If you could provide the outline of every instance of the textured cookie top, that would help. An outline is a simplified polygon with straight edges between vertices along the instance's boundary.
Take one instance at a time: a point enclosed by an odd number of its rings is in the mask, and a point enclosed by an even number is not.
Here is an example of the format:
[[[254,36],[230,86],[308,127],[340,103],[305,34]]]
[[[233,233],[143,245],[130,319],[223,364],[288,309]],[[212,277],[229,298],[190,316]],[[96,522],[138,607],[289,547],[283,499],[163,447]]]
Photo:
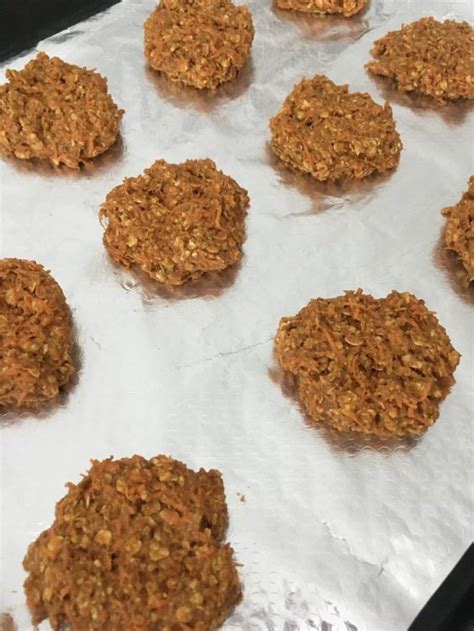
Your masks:
[[[435,315],[427,309],[423,301],[408,293],[393,292],[383,299],[376,299],[360,290],[334,298],[313,300],[294,317],[282,318],[275,340],[277,356],[283,369],[297,376],[299,397],[313,421],[325,423],[338,430],[385,436],[421,435],[438,417],[440,403],[447,395],[454,382],[453,374],[460,358]]]
[[[162,160],[157,161],[139,177],[129,178],[109,193],[100,211],[101,220],[108,222],[104,235],[104,244],[113,260],[125,267],[137,266],[152,278],[168,285],[180,285],[207,272],[220,271],[237,262],[241,255],[241,248],[245,235],[245,217],[249,199],[246,192],[232,179],[216,169],[215,163],[208,159],[187,161],[182,164],[170,164]]]
[[[456,253],[461,260],[464,267],[468,275],[469,281],[474,281],[474,175],[469,179],[469,189],[462,197],[461,201],[454,206],[443,209],[443,213],[447,218],[447,224],[445,238],[445,246]]]
[[[16,259],[0,259],[0,406],[20,408],[35,408],[56,398],[61,388],[69,382],[75,371],[72,355],[73,339],[71,317],[63,292],[51,275],[40,265],[32,261]]]
[[[324,14],[341,14],[345,17],[350,17],[360,12],[367,4],[368,0],[277,0],[277,6],[281,9],[292,10],[309,13]]]
[[[67,624],[74,631],[145,631],[156,629],[163,631],[209,631],[221,624],[241,597],[241,589],[230,546],[221,544],[227,526],[228,516],[222,480],[219,472],[201,470],[195,473],[179,462],[162,455],[148,460],[139,456],[117,460],[96,461],[78,485],[68,484],[68,494],[57,504],[54,523],[30,545],[23,564],[29,575],[25,582],[27,601],[35,624],[47,618],[53,629],[58,630]]]
[[[63,164],[71,168],[78,168],[80,164],[106,151],[116,140],[123,111],[118,109],[108,92],[106,80],[96,72],[67,63],[56,57],[50,58],[44,53],[38,53],[36,58],[27,63],[24,69],[19,71],[7,70],[8,83],[0,86],[0,152],[24,159],[37,158],[48,161],[55,166]]]
[[[145,22],[145,55],[151,67],[161,72],[172,80],[201,89],[206,88],[215,89],[219,84],[233,79],[248,60],[254,35],[254,29],[251,14],[246,6],[235,6],[231,0],[162,0]]]
[[[375,43],[371,53],[375,60],[368,63],[367,67],[370,72],[394,79],[400,91],[418,93],[432,97],[440,102],[459,99],[474,99],[474,31],[467,22],[458,22],[451,20],[440,22],[429,16],[404,26],[399,30],[390,32]]]
[[[390,105],[380,106],[366,93],[350,93],[347,85],[337,86],[325,76],[316,75],[313,79],[304,79],[294,87],[276,116],[269,121],[272,135],[271,146],[278,157],[289,166],[297,170],[310,174],[319,180],[361,179],[373,173],[382,173],[398,165],[402,144],[395,124]]]

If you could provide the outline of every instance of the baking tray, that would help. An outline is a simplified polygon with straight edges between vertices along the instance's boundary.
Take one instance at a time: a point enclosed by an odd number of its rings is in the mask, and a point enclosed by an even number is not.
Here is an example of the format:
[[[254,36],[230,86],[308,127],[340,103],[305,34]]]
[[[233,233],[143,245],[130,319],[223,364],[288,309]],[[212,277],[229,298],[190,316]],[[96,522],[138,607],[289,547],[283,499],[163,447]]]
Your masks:
[[[257,30],[250,63],[235,80],[212,95],[174,86],[148,69],[143,56],[142,25],[155,3],[148,0],[124,0],[104,13],[40,43],[38,48],[73,63],[93,67],[107,77],[115,101],[126,110],[119,144],[78,175],[5,159],[0,164],[0,255],[33,258],[48,267],[63,288],[73,313],[80,356],[79,380],[57,408],[38,417],[3,414],[0,436],[1,486],[1,610],[10,613],[20,631],[32,629],[24,601],[22,560],[29,543],[52,522],[55,502],[64,495],[66,481],[78,481],[92,457],[169,454],[193,467],[219,468],[224,475],[231,520],[228,536],[241,567],[245,597],[223,630],[326,631],[396,631],[405,630],[466,549],[473,537],[472,404],[472,291],[459,281],[457,262],[442,249],[443,207],[457,203],[473,170],[471,109],[463,104],[427,109],[365,74],[371,43],[386,32],[424,15],[471,19],[470,1],[372,1],[367,12],[351,20],[310,18],[277,11],[268,0],[249,1]],[[451,395],[442,405],[440,419],[421,440],[396,443],[360,442],[307,426],[293,398],[284,390],[271,344],[280,317],[294,314],[313,297],[329,297],[359,287],[379,298],[394,289],[413,292],[436,311],[462,358]],[[138,174],[159,157],[173,162],[207,156],[248,190],[251,198],[244,258],[238,268],[180,292],[162,292],[117,269],[106,257],[97,212],[108,191],[125,177]],[[390,175],[355,185],[322,185],[288,172],[269,152],[268,122],[296,81],[317,72],[371,94],[379,103],[389,97],[404,147],[399,168]],[[32,52],[5,62],[0,69],[22,67]]]
[[[6,60],[36,45],[41,40],[67,28],[106,9],[120,0],[42,0],[38,2],[34,0],[3,0],[0,6],[0,61]]]

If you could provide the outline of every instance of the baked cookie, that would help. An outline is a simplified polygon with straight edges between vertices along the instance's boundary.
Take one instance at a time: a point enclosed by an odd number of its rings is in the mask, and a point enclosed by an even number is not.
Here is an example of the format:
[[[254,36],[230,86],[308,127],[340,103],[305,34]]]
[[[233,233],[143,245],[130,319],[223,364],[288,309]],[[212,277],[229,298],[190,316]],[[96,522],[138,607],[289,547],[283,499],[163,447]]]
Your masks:
[[[445,236],[445,247],[455,252],[461,261],[467,273],[470,282],[474,281],[474,175],[469,179],[469,189],[462,197],[461,201],[455,206],[444,208],[442,212],[447,218],[447,224]]]
[[[271,146],[276,155],[285,163],[294,169],[311,175],[321,181],[335,181],[345,179],[362,179],[374,173],[383,173],[398,166],[402,145],[389,104],[377,105],[367,93],[350,93],[347,85],[337,86],[325,76],[318,75],[311,79],[304,79],[294,87],[276,116],[270,120]]]
[[[136,266],[153,279],[170,286],[179,285],[199,277],[207,272],[220,271],[235,264],[241,258],[241,248],[245,235],[246,208],[250,202],[247,193],[232,179],[216,169],[214,162],[208,159],[186,161],[181,164],[171,164],[159,159],[140,176],[126,179],[109,193],[100,211],[101,221],[107,225],[104,235],[104,244],[114,262],[126,268]]]
[[[68,484],[68,493],[56,506],[54,523],[31,544],[24,560],[26,573],[25,590],[34,625],[47,618],[55,631],[67,626],[73,631],[133,631],[159,629],[163,631],[211,631],[221,625],[241,598],[241,589],[231,546],[222,543],[229,520],[221,474],[216,471],[191,471],[184,464],[163,455],[147,460],[139,456],[118,460],[93,461],[91,469],[78,485]]]
[[[438,418],[440,405],[455,382],[453,375],[460,358],[434,314],[427,309],[423,301],[408,293],[392,292],[384,299],[376,299],[357,290],[335,298],[313,300],[295,316],[281,319],[275,340],[276,353],[281,367],[296,377],[298,397],[313,423],[322,423],[339,431],[386,437],[418,436],[424,433]]]
[[[0,259],[0,406],[15,408],[36,408],[56,398],[61,390],[71,379],[75,372],[72,355],[73,349],[73,337],[71,315],[61,288],[47,271],[37,262],[17,259]]]
[[[369,0],[277,0],[276,4],[278,8],[286,10],[291,10],[308,13],[323,14],[341,14],[345,17],[350,17],[358,13],[364,9]]]
[[[400,30],[390,32],[374,43],[371,53],[375,60],[368,63],[366,67],[371,73],[393,79],[400,91],[417,93],[430,96],[440,102],[461,99],[474,99],[474,73],[473,69],[474,31],[468,23],[451,20],[440,22],[431,17],[426,17],[407,25],[402,26]]]
[[[63,164],[76,170],[83,163],[105,152],[116,141],[123,110],[119,110],[107,90],[107,81],[97,72],[66,63],[57,57],[50,58],[44,53],[38,53],[37,57],[28,63],[22,71],[6,70],[8,83],[0,86],[0,153],[22,159],[36,158],[47,161],[56,166]]]
[[[151,67],[163,73],[170,80],[201,89],[205,88],[214,89],[224,82],[234,79],[249,57],[254,34],[254,27],[249,9],[245,6],[235,6],[231,0],[162,0],[145,22],[145,55]]]

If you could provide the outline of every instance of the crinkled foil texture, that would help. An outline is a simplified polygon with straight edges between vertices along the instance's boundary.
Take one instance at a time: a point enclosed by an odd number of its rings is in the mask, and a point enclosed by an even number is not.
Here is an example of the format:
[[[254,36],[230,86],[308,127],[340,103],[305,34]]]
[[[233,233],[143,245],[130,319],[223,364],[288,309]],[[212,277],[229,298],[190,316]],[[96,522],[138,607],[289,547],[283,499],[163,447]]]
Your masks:
[[[147,68],[143,53],[143,22],[155,6],[152,0],[125,0],[104,13],[40,44],[39,49],[79,65],[94,67],[107,78],[113,99],[125,110],[121,143],[77,175],[4,159],[0,164],[0,256],[34,259],[50,269],[64,291],[73,314],[80,353],[78,381],[58,407],[38,417],[3,414],[0,434],[1,510],[0,610],[12,614],[20,631],[32,629],[24,601],[22,559],[29,543],[52,522],[55,502],[65,494],[64,483],[79,480],[92,458],[169,454],[193,468],[217,468],[223,472],[230,513],[229,540],[235,549],[245,589],[244,600],[224,627],[224,631],[310,631],[399,631],[404,630],[465,550],[473,535],[471,380],[472,368],[472,291],[463,285],[456,259],[442,249],[445,220],[440,210],[458,202],[474,169],[470,144],[473,114],[463,103],[442,108],[424,107],[406,95],[398,95],[387,82],[369,77],[364,69],[374,40],[403,24],[427,15],[470,20],[470,0],[372,1],[367,11],[351,19],[311,17],[274,9],[271,0],[250,0],[256,31],[251,60],[234,82],[223,86],[213,95],[178,87]],[[273,358],[273,339],[280,317],[294,315],[313,297],[331,297],[359,287],[379,298],[393,290],[413,292],[435,311],[462,357],[452,392],[442,406],[440,418],[421,440],[401,443],[361,443],[308,426]],[[174,162],[207,156],[248,191],[251,198],[243,260],[238,268],[175,292],[145,285],[110,262],[102,245],[98,211],[107,193],[125,177],[137,175],[159,158]],[[399,167],[391,174],[354,185],[322,185],[289,172],[270,152],[268,122],[298,80],[319,73],[371,95],[378,103],[389,97],[404,147]],[[22,68],[32,51],[1,66]]]

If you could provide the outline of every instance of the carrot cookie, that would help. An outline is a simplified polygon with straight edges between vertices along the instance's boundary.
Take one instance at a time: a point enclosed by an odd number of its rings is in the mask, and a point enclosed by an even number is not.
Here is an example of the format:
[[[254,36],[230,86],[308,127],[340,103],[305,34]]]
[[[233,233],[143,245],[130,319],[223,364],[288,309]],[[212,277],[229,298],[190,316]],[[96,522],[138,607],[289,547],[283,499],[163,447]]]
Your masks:
[[[389,104],[379,105],[366,93],[350,93],[347,85],[337,86],[325,76],[318,75],[311,79],[304,79],[294,87],[276,116],[270,120],[271,146],[276,155],[291,168],[311,175],[321,181],[335,181],[343,179],[361,179],[375,173],[383,173],[398,166],[402,145]]]
[[[455,252],[461,261],[467,273],[470,282],[474,281],[474,175],[469,180],[469,188],[457,205],[443,209],[443,213],[447,218],[447,225],[445,237],[445,247]]]
[[[249,57],[254,34],[253,22],[249,9],[245,6],[237,6],[230,0],[162,0],[145,22],[145,55],[151,67],[161,72],[171,80],[201,89],[205,88],[214,89],[224,82],[234,79]]]
[[[341,14],[345,17],[350,17],[360,12],[367,4],[369,0],[277,0],[277,7],[281,9],[298,11],[300,12],[320,14]]]
[[[417,93],[430,96],[440,102],[461,99],[474,99],[473,55],[474,49],[474,31],[467,22],[458,22],[451,20],[440,22],[429,16],[404,26],[399,30],[390,32],[375,43],[371,53],[375,60],[368,63],[366,68],[372,73],[393,79],[400,91]]]
[[[93,461],[91,469],[77,485],[69,483],[67,494],[56,506],[54,523],[31,544],[24,560],[24,567],[28,575],[25,584],[27,602],[35,625],[46,619],[55,631],[67,626],[73,631],[131,631],[159,629],[163,631],[211,631],[221,625],[241,598],[241,589],[231,546],[222,542],[229,521],[222,479],[220,472],[200,470],[196,473],[177,461],[162,455],[148,460],[138,456],[117,460]]]
[[[440,404],[446,397],[455,381],[453,375],[460,357],[434,314],[427,309],[423,301],[408,293],[393,292],[383,299],[376,299],[357,290],[335,298],[313,300],[294,317],[282,318],[275,340],[277,356],[281,367],[295,376],[300,401],[313,422],[325,424],[339,431],[386,437],[418,436],[424,433],[438,418]]]
[[[101,222],[108,223],[104,235],[104,244],[114,262],[126,268],[137,266],[153,279],[170,286],[179,285],[199,277],[207,272],[220,271],[235,264],[241,258],[241,248],[245,235],[246,208],[250,202],[247,193],[232,179],[216,169],[215,163],[208,159],[186,161],[181,164],[171,164],[159,159],[140,176],[126,179],[109,193],[100,211]]]
[[[62,290],[49,273],[40,265],[32,261],[16,259],[0,259],[0,406],[16,408],[35,408],[56,398],[61,390],[71,379],[76,370],[72,359],[73,339],[71,316]]]
[[[63,164],[76,170],[83,163],[103,153],[116,141],[123,112],[118,109],[107,90],[107,81],[97,72],[66,63],[57,57],[50,58],[44,53],[38,53],[37,57],[29,62],[22,71],[6,70],[8,83],[0,86],[0,153],[22,159],[36,158],[47,161],[56,166]]]

